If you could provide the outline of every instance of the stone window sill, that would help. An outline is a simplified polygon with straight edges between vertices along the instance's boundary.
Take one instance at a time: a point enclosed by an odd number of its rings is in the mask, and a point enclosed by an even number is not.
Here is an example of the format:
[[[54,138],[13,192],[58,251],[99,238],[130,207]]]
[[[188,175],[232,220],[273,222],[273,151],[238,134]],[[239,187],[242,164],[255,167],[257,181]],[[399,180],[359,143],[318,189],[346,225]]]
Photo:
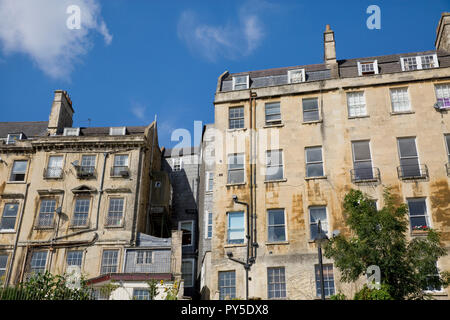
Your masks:
[[[224,245],[224,248],[232,248],[241,247],[245,247],[248,245],[245,243],[241,243],[243,244],[228,244]]]
[[[305,177],[305,180],[309,180],[322,179],[327,179],[327,176],[318,176],[316,177]]]
[[[403,112],[390,112],[391,117],[392,116],[399,115],[411,114],[415,114],[415,112],[413,111],[405,111]]]
[[[0,229],[0,233],[3,234],[12,234],[17,232],[13,229]]]
[[[316,124],[321,123],[323,122],[321,118],[320,120],[308,121],[304,121],[301,123],[306,125],[309,124]]]
[[[227,129],[227,132],[233,133],[232,132],[246,131],[248,129],[246,128],[236,128],[234,129]]]
[[[7,181],[8,184],[26,184],[26,181]]]
[[[232,186],[241,186],[246,185],[246,182],[241,182],[243,183],[227,183],[226,185],[227,187]]]
[[[282,182],[286,182],[287,180],[285,177],[284,179],[270,180],[265,180],[264,183],[275,183]]]
[[[264,244],[269,245],[289,245],[289,241],[282,241],[278,242],[267,242]]]
[[[268,128],[279,127],[284,127],[284,123],[279,123],[281,124],[266,124],[262,127],[264,128]]]
[[[364,115],[362,116],[349,116],[348,119],[356,119],[367,118],[371,117],[368,115]]]

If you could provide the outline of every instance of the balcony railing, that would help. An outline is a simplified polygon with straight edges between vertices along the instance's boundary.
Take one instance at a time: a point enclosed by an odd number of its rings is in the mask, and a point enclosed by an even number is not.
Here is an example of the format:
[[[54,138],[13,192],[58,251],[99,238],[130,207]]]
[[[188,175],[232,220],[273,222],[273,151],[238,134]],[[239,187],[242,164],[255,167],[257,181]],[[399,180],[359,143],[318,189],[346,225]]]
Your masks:
[[[450,176],[450,163],[446,163],[445,166],[446,168],[447,176]]]
[[[44,169],[44,178],[49,179],[59,179],[63,177],[63,169],[60,167],[48,167]]]
[[[375,167],[369,167],[367,168],[362,168],[352,169],[350,170],[352,183],[371,182],[379,182],[380,180],[380,172],[379,168]]]
[[[95,167],[96,166],[77,166],[76,169],[78,178],[92,178],[96,176]]]
[[[417,164],[413,165],[401,165],[397,167],[398,176],[399,178],[404,180],[413,179],[427,179],[428,177],[428,169],[426,165],[424,164]]]
[[[111,169],[111,176],[116,177],[128,177],[130,174],[128,166],[113,166]]]

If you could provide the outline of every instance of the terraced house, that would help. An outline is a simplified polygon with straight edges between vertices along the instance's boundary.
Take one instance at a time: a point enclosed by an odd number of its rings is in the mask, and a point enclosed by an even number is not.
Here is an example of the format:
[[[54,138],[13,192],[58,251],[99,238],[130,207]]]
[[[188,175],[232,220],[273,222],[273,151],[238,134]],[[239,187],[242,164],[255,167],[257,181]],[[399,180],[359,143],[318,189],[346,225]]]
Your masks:
[[[221,299],[246,296],[246,271],[241,262],[252,264],[249,272],[248,296],[266,299],[314,299],[321,295],[317,250],[314,241],[319,219],[329,238],[335,229],[347,234],[342,207],[343,197],[350,188],[360,189],[376,200],[376,206],[383,206],[383,187],[390,186],[393,194],[409,205],[410,237],[421,237],[423,226],[433,227],[442,233],[442,240],[448,249],[450,245],[450,114],[450,13],[444,13],[439,21],[434,50],[337,60],[335,35],[328,25],[323,35],[324,47],[324,61],[318,64],[234,73],[225,72],[219,77],[215,97],[215,165],[212,185],[213,199],[211,240],[211,256],[203,262],[208,272],[201,289],[206,299]],[[350,297],[361,285],[341,283],[339,273],[330,260],[324,260],[324,285],[327,296],[339,291]],[[450,270],[450,255],[437,261],[439,270]],[[448,289],[435,288],[433,294],[448,299]]]
[[[129,297],[146,298],[145,281],[150,279],[181,280],[181,232],[162,232],[158,224],[169,213],[170,197],[170,185],[168,177],[161,169],[161,153],[158,143],[156,122],[140,127],[72,127],[74,110],[70,98],[66,91],[56,90],[48,122],[4,122],[0,123],[0,226],[0,272],[4,285],[14,285],[23,280],[32,273],[47,270],[54,274],[62,274],[71,266],[78,266],[82,274],[96,287],[117,279],[126,284],[119,297]]]

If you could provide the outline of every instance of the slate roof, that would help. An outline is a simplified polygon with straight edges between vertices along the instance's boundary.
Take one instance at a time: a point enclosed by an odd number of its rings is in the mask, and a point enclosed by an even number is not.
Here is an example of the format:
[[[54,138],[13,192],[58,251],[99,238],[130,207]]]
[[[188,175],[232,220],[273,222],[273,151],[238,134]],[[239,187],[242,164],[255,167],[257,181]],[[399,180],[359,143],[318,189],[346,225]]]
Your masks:
[[[288,84],[288,79],[287,74],[289,70],[298,69],[305,69],[306,80],[305,82],[331,79],[331,73],[324,63],[320,64],[302,65],[288,67],[276,68],[261,70],[233,73],[229,74],[222,79],[222,84],[221,91],[232,91],[232,80],[233,76],[250,75],[250,88],[257,88]],[[439,63],[439,67],[450,67],[450,52],[443,51],[429,50],[430,51],[415,52],[387,55],[368,57],[337,60],[339,68],[339,72],[340,78],[345,78],[358,77],[357,61],[372,61],[376,59],[379,67],[379,74],[385,74],[389,73],[402,72],[400,60],[400,57],[417,56],[437,53]]]
[[[34,122],[0,122],[0,139],[6,139],[9,133],[24,133],[27,138],[37,137],[42,136],[46,136],[47,134],[48,121],[38,121]]]

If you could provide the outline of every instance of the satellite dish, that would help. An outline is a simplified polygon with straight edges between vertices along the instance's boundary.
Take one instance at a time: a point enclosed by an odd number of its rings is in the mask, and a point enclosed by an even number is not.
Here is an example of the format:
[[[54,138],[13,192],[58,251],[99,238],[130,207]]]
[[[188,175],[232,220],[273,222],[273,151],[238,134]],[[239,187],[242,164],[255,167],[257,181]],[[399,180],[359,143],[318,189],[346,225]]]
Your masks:
[[[76,167],[77,166],[79,166],[79,162],[80,161],[76,160],[71,163],[71,164]]]
[[[71,289],[80,289],[81,285],[80,283],[81,277],[81,270],[79,266],[75,265],[71,265],[67,267],[67,272],[66,270],[67,275],[66,286]]]
[[[340,231],[339,230],[335,230],[332,232],[332,236],[335,237],[337,237],[340,233]]]

